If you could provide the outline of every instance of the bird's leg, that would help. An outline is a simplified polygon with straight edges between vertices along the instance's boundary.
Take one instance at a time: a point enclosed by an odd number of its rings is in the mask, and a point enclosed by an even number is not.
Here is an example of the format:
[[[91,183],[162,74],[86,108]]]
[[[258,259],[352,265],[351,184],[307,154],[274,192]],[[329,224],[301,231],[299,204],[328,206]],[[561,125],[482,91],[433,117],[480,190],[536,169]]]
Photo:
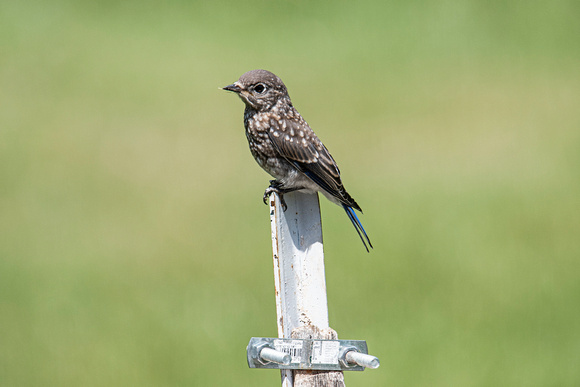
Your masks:
[[[286,203],[283,197],[284,193],[288,192],[287,191],[281,188],[282,184],[280,181],[274,180],[270,180],[270,185],[265,191],[263,196],[263,200],[266,205],[269,197],[272,193],[277,193],[280,199],[281,205],[284,211],[286,211],[287,207]]]
[[[272,187],[268,187],[265,191],[264,193],[263,200],[265,204],[268,204],[267,201],[269,197],[272,193],[277,193],[280,199],[281,205],[284,211],[286,211],[287,207],[287,205],[285,201],[283,196],[284,194],[285,193],[277,188]]]
[[[284,199],[283,195],[287,193],[302,189],[301,187],[297,188],[283,188],[281,182],[277,180],[270,180],[270,185],[265,191],[263,196],[263,200],[266,205],[269,197],[272,193],[278,194],[281,204],[283,211],[287,211],[287,205]]]

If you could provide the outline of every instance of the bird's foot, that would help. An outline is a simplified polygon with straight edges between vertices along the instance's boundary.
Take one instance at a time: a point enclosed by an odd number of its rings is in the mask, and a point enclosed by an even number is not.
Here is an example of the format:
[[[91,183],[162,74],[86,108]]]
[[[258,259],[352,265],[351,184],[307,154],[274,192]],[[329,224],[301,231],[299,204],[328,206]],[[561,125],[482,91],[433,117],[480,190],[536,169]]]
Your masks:
[[[284,190],[282,190],[278,188],[271,185],[271,186],[266,189],[263,196],[263,200],[265,204],[269,204],[267,202],[269,197],[272,193],[276,193],[280,199],[280,203],[284,212],[287,210],[287,205],[284,199]]]
[[[269,197],[272,193],[276,193],[278,196],[280,200],[281,205],[284,212],[287,210],[287,205],[283,197],[284,193],[290,192],[289,190],[281,188],[281,182],[280,182],[276,180],[270,180],[270,185],[265,191],[263,196],[263,200],[266,205]]]
[[[268,197],[273,193],[278,194],[283,210],[285,211],[287,210],[287,206],[283,196],[284,194],[292,192],[303,189],[305,187],[296,187],[288,188],[283,186],[283,183],[277,180],[270,180],[270,186],[265,190],[263,198],[264,203],[267,204]]]

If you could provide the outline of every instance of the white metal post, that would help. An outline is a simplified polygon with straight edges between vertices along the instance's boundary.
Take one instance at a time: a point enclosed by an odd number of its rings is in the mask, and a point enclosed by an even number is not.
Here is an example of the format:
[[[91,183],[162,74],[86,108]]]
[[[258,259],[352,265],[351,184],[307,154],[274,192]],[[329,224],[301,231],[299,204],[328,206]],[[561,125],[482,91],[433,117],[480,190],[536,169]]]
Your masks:
[[[317,193],[309,194],[298,191],[283,195],[287,205],[287,211],[283,211],[278,195],[270,195],[270,210],[277,314],[278,337],[290,338],[293,330],[297,328],[306,326],[315,327],[319,330],[329,329],[322,234],[320,210]],[[292,371],[288,370],[281,370],[282,387],[292,387],[294,383]]]
[[[321,329],[329,327],[327,301],[320,210],[317,194],[306,194],[298,191],[283,195],[287,205],[287,210],[283,212],[277,195],[272,195],[270,200],[271,210],[271,223],[277,310],[278,314],[278,331],[279,337],[289,337],[294,328],[304,325],[314,325]]]

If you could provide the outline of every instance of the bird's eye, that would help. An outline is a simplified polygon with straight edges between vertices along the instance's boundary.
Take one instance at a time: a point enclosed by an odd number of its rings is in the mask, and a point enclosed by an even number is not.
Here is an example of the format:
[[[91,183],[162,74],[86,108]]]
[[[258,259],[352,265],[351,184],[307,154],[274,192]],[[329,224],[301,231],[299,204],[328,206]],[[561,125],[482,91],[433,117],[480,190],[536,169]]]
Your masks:
[[[265,85],[260,83],[255,86],[254,89],[257,93],[261,94],[266,90],[266,86]]]

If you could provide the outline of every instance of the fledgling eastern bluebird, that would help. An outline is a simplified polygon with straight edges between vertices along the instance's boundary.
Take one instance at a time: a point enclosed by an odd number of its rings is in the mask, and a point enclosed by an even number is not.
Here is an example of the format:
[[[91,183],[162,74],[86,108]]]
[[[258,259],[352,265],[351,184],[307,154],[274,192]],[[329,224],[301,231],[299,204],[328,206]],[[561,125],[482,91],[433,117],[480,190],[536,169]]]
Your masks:
[[[279,77],[267,70],[253,70],[244,74],[234,83],[223,88],[237,94],[245,104],[244,124],[250,150],[257,163],[276,180],[270,180],[270,185],[265,191],[263,199],[266,204],[270,194],[275,192],[279,195],[283,209],[286,210],[286,204],[283,198],[283,194],[297,190],[320,192],[331,201],[343,207],[354,226],[367,251],[372,245],[354,210],[362,211],[360,207],[345,189],[342,183],[338,166],[326,148],[292,104],[285,85]]]

